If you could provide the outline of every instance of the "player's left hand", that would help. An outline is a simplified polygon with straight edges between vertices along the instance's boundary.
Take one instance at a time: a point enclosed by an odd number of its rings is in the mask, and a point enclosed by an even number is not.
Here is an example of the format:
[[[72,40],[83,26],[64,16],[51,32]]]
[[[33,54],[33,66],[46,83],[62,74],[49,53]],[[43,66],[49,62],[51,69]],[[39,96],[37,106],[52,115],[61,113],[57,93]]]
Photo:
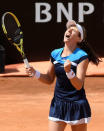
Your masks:
[[[68,72],[66,73],[70,72],[71,68],[71,64],[70,60],[66,60],[66,62],[64,64],[64,68],[65,72]]]

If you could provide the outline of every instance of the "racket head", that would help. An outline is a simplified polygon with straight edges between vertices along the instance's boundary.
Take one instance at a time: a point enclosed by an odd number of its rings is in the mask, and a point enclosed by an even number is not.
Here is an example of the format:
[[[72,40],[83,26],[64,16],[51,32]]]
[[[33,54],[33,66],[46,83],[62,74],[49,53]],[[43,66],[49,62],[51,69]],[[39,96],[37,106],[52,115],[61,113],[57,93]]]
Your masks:
[[[20,23],[18,19],[13,13],[9,12],[5,12],[2,17],[2,26],[4,34],[6,35],[9,41],[11,41],[12,45],[13,43],[18,44],[23,43],[23,32],[22,32]]]
[[[23,32],[22,32],[20,23],[18,19],[13,13],[9,12],[5,12],[2,17],[2,28],[4,33],[7,37],[11,44],[13,44],[17,49],[20,53],[22,57],[25,64],[26,69],[27,68],[31,67],[30,66],[24,52],[23,45]]]

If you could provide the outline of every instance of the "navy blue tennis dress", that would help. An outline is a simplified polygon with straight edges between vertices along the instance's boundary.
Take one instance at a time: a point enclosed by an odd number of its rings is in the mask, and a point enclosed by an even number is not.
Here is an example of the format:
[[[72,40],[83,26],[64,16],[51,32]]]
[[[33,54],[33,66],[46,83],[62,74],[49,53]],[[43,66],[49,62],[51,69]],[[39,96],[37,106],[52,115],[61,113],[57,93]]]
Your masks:
[[[49,115],[49,120],[56,121],[62,121],[69,124],[74,125],[80,124],[87,123],[90,121],[91,115],[91,110],[88,102],[86,98],[85,90],[84,89],[84,85],[80,90],[76,90],[76,89],[71,83],[69,79],[68,79],[64,70],[64,63],[68,58],[71,62],[71,68],[76,74],[76,69],[78,64],[82,61],[88,58],[88,54],[86,52],[79,48],[76,48],[74,52],[68,56],[64,57],[61,57],[61,55],[63,51],[64,48],[59,48],[61,49],[56,49],[52,51],[51,56],[51,61],[54,65],[55,66],[56,82],[54,93],[54,96],[51,102],[50,110]]]

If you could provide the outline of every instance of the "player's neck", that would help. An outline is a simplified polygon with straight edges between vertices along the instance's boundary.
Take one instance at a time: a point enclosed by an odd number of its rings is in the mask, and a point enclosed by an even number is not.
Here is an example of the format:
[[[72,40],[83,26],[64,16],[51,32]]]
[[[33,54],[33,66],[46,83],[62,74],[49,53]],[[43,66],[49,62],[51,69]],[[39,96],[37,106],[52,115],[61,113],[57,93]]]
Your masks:
[[[78,46],[77,45],[73,46],[75,45],[71,46],[67,46],[65,43],[64,50],[63,52],[65,52],[63,53],[67,55],[73,53],[74,51]]]

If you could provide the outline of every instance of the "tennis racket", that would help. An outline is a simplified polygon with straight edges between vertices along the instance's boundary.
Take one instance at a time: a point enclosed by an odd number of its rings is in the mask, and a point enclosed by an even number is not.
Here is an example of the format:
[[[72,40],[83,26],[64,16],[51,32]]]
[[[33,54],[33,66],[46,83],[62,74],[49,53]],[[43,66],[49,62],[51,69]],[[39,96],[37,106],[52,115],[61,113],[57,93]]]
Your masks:
[[[18,19],[13,13],[9,12],[5,12],[2,17],[2,27],[3,31],[7,38],[10,43],[15,46],[18,51],[21,55],[24,62],[26,68],[29,68],[30,66],[26,57],[25,52],[24,54],[23,41],[23,32],[22,32],[20,23]]]

